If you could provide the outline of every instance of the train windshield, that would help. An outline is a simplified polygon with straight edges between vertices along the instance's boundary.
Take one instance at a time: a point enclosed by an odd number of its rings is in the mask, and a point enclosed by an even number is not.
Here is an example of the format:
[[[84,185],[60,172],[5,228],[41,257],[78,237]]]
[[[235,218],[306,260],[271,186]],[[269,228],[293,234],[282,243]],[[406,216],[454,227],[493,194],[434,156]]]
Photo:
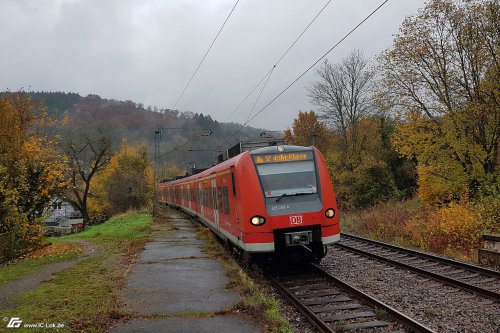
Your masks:
[[[317,187],[314,160],[310,160],[274,163],[258,164],[256,165],[266,198],[300,195],[317,193]]]

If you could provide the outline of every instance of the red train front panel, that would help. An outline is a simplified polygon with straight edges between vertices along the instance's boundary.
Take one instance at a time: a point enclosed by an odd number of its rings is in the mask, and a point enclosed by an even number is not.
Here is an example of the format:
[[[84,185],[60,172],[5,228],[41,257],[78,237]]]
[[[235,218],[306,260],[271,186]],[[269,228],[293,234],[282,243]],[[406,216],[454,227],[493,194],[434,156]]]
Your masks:
[[[286,146],[259,149],[245,156],[237,163],[242,165],[240,175],[245,175],[238,186],[243,188],[240,200],[245,203],[243,207],[242,215],[246,221],[243,237],[246,250],[252,252],[285,252],[289,250],[298,250],[306,247],[318,256],[322,256],[323,245],[329,244],[338,240],[340,233],[335,197],[325,161],[317,149],[303,147]],[[258,226],[260,217],[264,223]],[[252,218],[257,225],[251,225]]]

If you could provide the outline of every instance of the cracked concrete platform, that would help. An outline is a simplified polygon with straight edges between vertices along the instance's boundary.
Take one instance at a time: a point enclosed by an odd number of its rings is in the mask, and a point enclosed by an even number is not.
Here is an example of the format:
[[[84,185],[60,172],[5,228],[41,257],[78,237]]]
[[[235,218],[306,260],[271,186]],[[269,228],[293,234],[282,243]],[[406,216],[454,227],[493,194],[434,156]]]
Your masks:
[[[196,238],[195,232],[199,225],[189,220],[173,210],[169,210],[171,219],[167,218],[168,222],[175,226],[175,230],[158,237],[151,242],[147,243],[139,258],[139,262],[130,276],[124,294],[126,305],[125,310],[134,312],[140,316],[168,316],[168,318],[135,319],[117,324],[111,328],[111,332],[223,332],[227,331],[242,332],[261,332],[248,318],[230,315],[207,316],[209,314],[230,309],[239,299],[239,294],[224,290],[227,281],[224,268],[218,261],[211,259],[201,251],[204,242]],[[197,318],[184,318],[191,315]],[[208,317],[200,318],[204,314]]]

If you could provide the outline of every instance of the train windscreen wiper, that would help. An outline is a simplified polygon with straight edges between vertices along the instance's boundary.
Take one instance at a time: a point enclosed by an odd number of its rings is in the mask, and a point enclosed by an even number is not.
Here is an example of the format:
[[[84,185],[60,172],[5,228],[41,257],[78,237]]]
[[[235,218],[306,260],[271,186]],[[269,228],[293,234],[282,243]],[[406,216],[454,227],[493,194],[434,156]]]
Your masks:
[[[284,193],[277,197],[275,201],[278,202],[281,198],[290,196],[294,196],[307,195],[317,193],[315,192],[292,192],[290,193]]]

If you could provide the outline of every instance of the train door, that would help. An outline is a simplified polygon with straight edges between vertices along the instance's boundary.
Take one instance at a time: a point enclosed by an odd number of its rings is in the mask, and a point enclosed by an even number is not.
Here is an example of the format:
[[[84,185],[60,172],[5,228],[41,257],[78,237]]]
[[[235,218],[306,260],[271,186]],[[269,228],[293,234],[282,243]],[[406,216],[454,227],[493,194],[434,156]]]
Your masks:
[[[211,183],[212,187],[211,189],[212,191],[213,208],[214,214],[214,220],[216,229],[219,230],[219,219],[217,203],[217,194],[216,179],[213,179]]]
[[[186,189],[187,193],[188,207],[190,209],[192,209],[192,201],[193,199],[191,193],[191,189],[189,185],[187,185]]]

